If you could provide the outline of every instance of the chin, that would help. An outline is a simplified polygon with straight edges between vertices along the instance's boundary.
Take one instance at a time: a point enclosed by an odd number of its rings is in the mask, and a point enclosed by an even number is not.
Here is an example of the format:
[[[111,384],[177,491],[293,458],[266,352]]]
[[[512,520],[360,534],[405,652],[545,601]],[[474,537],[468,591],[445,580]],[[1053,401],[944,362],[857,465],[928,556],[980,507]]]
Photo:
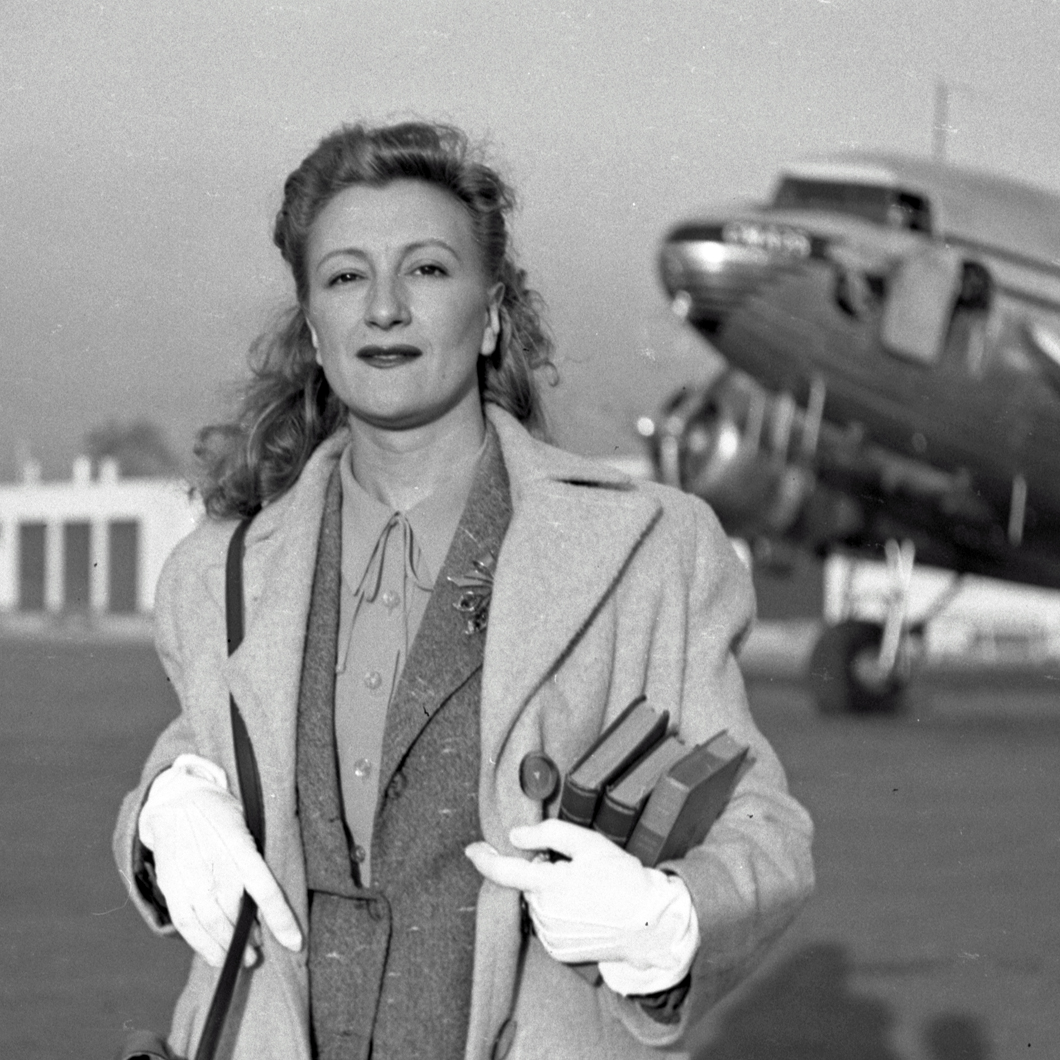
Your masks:
[[[384,405],[365,408],[347,406],[350,426],[355,430],[359,424],[374,430],[400,432],[433,427],[454,427],[463,422],[481,423],[483,415],[481,398],[476,387],[473,401],[464,395],[443,405],[424,407],[419,405],[411,407],[405,404]]]

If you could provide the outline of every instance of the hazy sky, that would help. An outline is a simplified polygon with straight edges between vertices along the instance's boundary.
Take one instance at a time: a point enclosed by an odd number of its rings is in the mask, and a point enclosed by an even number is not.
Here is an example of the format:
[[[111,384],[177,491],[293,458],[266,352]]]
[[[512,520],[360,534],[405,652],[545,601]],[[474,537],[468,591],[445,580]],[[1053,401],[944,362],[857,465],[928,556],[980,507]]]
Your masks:
[[[766,194],[777,165],[788,158],[846,147],[930,151],[934,85],[941,78],[953,87],[949,157],[1060,188],[1060,8],[1051,0],[545,0],[517,5],[494,0],[289,0],[3,0],[0,9],[0,474],[11,474],[26,450],[54,471],[65,466],[88,428],[109,419],[155,418],[180,454],[187,454],[196,426],[223,413],[225,388],[240,376],[247,343],[289,296],[287,278],[268,235],[284,178],[319,137],[343,120],[421,115],[450,119],[488,140],[522,196],[515,234],[522,258],[550,305],[564,382],[552,398],[559,439],[586,452],[635,451],[632,422],[702,363],[701,346],[669,319],[654,272],[658,241],[669,225],[711,203]]]

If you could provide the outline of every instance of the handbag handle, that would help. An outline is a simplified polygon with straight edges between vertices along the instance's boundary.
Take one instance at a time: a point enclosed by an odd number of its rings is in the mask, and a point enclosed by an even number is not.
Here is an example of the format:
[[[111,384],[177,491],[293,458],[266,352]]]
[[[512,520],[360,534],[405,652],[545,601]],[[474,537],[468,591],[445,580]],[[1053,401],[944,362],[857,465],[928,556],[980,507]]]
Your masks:
[[[256,902],[244,891],[232,938],[207,1015],[194,1060],[213,1060],[227,1018],[247,941],[257,913]],[[238,782],[247,825],[260,853],[264,854],[265,830],[262,790],[254,753],[247,729],[234,697],[230,695],[230,712]],[[242,640],[244,631],[243,564],[244,539],[252,517],[246,517],[238,525],[230,541],[226,561],[226,629],[229,656],[237,649]]]

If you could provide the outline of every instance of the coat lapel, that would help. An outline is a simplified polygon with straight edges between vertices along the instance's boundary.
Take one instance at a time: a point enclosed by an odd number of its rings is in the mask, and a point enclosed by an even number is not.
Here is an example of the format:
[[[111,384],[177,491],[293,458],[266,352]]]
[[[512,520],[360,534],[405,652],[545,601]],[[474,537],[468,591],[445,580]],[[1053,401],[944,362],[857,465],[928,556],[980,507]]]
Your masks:
[[[319,446],[293,488],[257,516],[248,531],[245,551],[246,633],[242,644],[226,663],[225,676],[235,698],[246,715],[252,736],[261,735],[273,741],[271,757],[265,749],[257,753],[265,773],[270,756],[279,774],[292,774],[296,716],[309,605],[326,489],[333,468],[347,441],[342,431]],[[211,595],[216,595],[218,581],[223,602],[223,569],[208,572]]]
[[[484,633],[477,630],[467,633],[466,626],[469,614],[456,607],[465,591],[457,582],[476,569],[476,562],[496,558],[511,514],[508,481],[498,444],[492,433],[443,567],[436,578],[432,594],[389,709],[381,770],[381,783],[384,787],[425,725],[448,698],[482,665]]]
[[[633,489],[629,479],[615,469],[548,447],[530,438],[507,414],[490,408],[490,418],[497,429],[510,479],[513,514],[501,551],[494,585],[483,678],[483,752],[494,762],[519,711],[578,638],[618,580],[633,552],[658,518],[662,507],[652,494]]]

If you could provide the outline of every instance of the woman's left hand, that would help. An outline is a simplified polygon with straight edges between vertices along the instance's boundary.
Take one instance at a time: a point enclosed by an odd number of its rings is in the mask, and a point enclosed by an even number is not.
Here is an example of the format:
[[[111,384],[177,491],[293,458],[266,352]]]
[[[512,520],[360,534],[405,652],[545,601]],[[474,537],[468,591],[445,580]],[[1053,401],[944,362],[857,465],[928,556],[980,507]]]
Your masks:
[[[690,967],[699,944],[698,922],[688,889],[680,878],[647,868],[600,833],[552,818],[538,824],[511,829],[510,841],[521,850],[555,851],[570,860],[550,861],[543,856],[533,860],[504,856],[486,842],[473,843],[466,852],[481,875],[500,885],[520,890],[524,894],[538,937],[550,956],[565,963],[599,962],[602,978],[621,994],[655,993],[681,982]]]

